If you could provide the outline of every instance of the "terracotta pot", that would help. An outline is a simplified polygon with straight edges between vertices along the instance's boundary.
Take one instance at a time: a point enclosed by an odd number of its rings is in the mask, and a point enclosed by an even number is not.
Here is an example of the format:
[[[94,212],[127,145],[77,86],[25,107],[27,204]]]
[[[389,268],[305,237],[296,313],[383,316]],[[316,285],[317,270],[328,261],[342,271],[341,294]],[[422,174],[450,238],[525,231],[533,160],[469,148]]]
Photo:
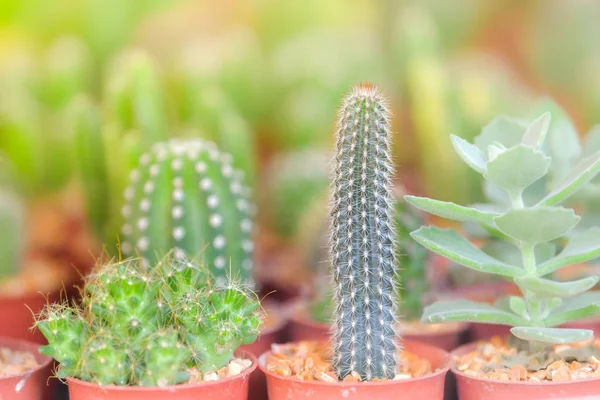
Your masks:
[[[454,350],[456,348],[464,342],[468,333],[469,324],[460,323],[452,326],[452,329],[437,331],[429,331],[425,329],[420,333],[401,333],[403,340],[419,342],[427,344],[448,351]]]
[[[511,327],[506,325],[493,324],[477,323],[471,323],[469,330],[469,341],[477,341],[489,339],[495,336],[506,337],[510,335],[510,331]]]
[[[311,341],[325,341],[330,339],[330,324],[326,323],[318,322],[304,316],[302,312],[296,312],[291,317],[289,323],[289,336],[291,342],[302,341],[306,340]]]
[[[564,324],[564,328],[582,329],[586,329],[593,330],[596,336],[600,336],[600,315],[595,317],[589,318],[577,321],[574,321]]]
[[[37,343],[11,338],[6,338],[2,337],[0,340],[0,347],[9,348],[13,350],[29,352],[33,354],[40,365],[35,369],[18,375],[0,378],[0,399],[13,400],[30,400],[49,399],[50,392],[47,386],[48,377],[51,375],[52,359],[38,352],[39,345]]]
[[[279,343],[285,340],[284,333],[287,322],[282,313],[281,313],[270,307],[268,314],[274,319],[275,323],[263,330],[256,342],[248,345],[244,345],[240,347],[241,351],[247,352],[257,357],[270,350],[273,343]],[[266,379],[263,373],[257,368],[252,374],[250,378],[249,400],[267,400],[267,392]]]
[[[449,351],[454,349],[464,342],[467,334],[468,324],[456,324],[455,329],[440,331],[427,331],[426,329],[419,333],[402,333],[401,335],[403,340],[421,342]],[[315,341],[322,341],[329,340],[330,336],[330,326],[326,323],[315,322],[301,315],[294,315],[290,320],[289,329],[290,337],[290,341],[300,341],[304,340]]]
[[[54,302],[60,300],[60,291],[49,294],[47,299],[42,294],[38,293],[25,296],[14,297],[8,296],[0,297],[0,313],[5,321],[10,321],[10,323],[4,323],[0,324],[0,336],[26,340],[43,344],[47,343],[42,334],[37,330],[30,330],[34,323],[34,315],[39,313],[47,302]]]
[[[100,386],[73,378],[67,378],[70,400],[163,400],[167,399],[188,400],[246,400],[248,396],[248,387],[251,373],[256,369],[257,365],[256,357],[250,354],[242,354],[253,361],[252,367],[237,376],[217,381],[172,386],[168,387],[155,387],[109,386]]]
[[[533,400],[564,399],[574,399],[578,398],[597,399],[600,392],[600,378],[593,379],[562,382],[520,382],[491,380],[466,374],[460,371],[453,364],[452,373],[456,376],[458,391],[458,396],[460,400]],[[476,343],[472,343],[460,347],[451,353],[452,358],[463,355],[474,350]]]
[[[375,383],[330,383],[311,381],[303,381],[298,379],[284,377],[268,372],[265,365],[269,352],[262,355],[259,359],[259,367],[267,376],[269,400],[304,400],[308,399],[323,400],[387,400],[397,398],[401,394],[404,399],[442,400],[444,395],[444,386],[445,378],[450,366],[450,358],[448,353],[429,345],[415,342],[404,342],[403,346],[407,350],[430,361],[434,369],[440,369],[434,373],[423,377],[404,380],[397,380]]]

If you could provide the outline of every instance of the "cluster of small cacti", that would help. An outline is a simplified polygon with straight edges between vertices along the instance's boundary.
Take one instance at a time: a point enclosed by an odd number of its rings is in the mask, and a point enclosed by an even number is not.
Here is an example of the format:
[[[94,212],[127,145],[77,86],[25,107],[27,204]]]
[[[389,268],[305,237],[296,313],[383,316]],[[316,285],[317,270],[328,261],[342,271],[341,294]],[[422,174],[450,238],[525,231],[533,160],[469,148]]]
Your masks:
[[[338,377],[342,379],[352,372],[358,373],[362,379],[369,381],[375,378],[394,378],[396,369],[398,344],[396,331],[397,319],[397,292],[395,276],[397,271],[392,186],[393,167],[390,148],[390,115],[384,98],[377,88],[367,84],[354,88],[344,101],[340,111],[336,139],[335,173],[332,189],[331,259],[333,268],[335,309],[333,330],[334,340],[332,361]]]
[[[125,255],[133,255],[137,253],[152,264],[174,248],[178,255],[194,258],[198,256],[209,266],[214,274],[223,277],[228,273],[249,280],[253,262],[252,217],[255,209],[250,197],[250,189],[244,184],[244,173],[232,167],[232,157],[219,151],[215,144],[200,139],[190,140],[172,140],[152,145],[152,149],[141,156],[138,167],[131,172],[130,184],[125,191],[126,200],[122,210],[124,219],[122,249]]]
[[[36,326],[48,340],[48,344],[39,350],[60,362],[59,377],[73,377],[103,385],[167,386],[187,382],[191,368],[207,373],[226,366],[240,345],[252,343],[258,335],[262,317],[257,298],[241,284],[230,281],[223,284],[216,283],[209,270],[190,261],[167,256],[149,269],[139,259],[130,259],[104,265],[89,276],[83,289],[81,307],[62,304],[48,305],[37,319]]]

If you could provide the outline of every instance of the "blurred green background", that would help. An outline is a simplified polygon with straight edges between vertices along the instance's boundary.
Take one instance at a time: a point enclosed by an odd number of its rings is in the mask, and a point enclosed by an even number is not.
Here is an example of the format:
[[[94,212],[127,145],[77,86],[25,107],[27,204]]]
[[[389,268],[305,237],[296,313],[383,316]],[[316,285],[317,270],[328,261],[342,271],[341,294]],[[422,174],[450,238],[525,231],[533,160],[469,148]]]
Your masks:
[[[483,193],[475,176],[450,149],[449,133],[471,139],[496,114],[529,118],[538,98],[551,95],[568,113],[582,136],[600,119],[600,50],[598,46],[600,2],[589,0],[478,1],[392,0],[206,0],[202,1],[134,0],[3,0],[0,4],[0,150],[8,162],[3,168],[2,181],[22,195],[30,210],[30,241],[65,247],[85,258],[92,248],[112,247],[118,234],[122,196],[129,173],[142,151],[153,143],[171,137],[203,136],[234,155],[236,166],[244,170],[258,201],[258,258],[265,258],[302,236],[302,223],[313,203],[322,202],[327,183],[328,151],[332,140],[338,102],[353,84],[365,81],[377,83],[389,97],[393,111],[398,179],[409,191],[463,203],[480,201]],[[285,279],[294,274],[285,269],[259,271],[257,275],[267,280]],[[70,233],[61,245],[54,230],[65,230],[67,220]],[[54,226],[39,233],[40,225]]]

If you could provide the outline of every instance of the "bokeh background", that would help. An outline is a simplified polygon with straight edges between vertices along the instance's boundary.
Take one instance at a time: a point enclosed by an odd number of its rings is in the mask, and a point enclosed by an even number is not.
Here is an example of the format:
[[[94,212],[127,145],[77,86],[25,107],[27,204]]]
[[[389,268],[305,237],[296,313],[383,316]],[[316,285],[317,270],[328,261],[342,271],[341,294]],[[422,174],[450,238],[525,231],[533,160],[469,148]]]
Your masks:
[[[450,132],[471,140],[495,114],[530,118],[540,97],[551,96],[568,112],[582,136],[600,121],[600,2],[593,0],[485,0],[205,0],[201,1],[135,0],[1,0],[0,5],[0,150],[3,156],[1,184],[20,194],[28,219],[23,257],[16,270],[3,272],[0,292],[29,292],[52,287],[72,273],[84,272],[103,249],[110,253],[118,230],[124,185],[140,148],[169,137],[203,136],[215,141],[226,151],[231,152],[253,186],[258,207],[256,279],[266,287],[288,288],[297,286],[306,274],[306,253],[315,209],[322,209],[328,178],[328,160],[339,99],[356,83],[368,81],[379,85],[389,98],[393,113],[398,180],[410,191],[465,204],[481,200],[480,182],[450,149]],[[77,141],[78,132],[87,129],[98,136],[96,146]]]

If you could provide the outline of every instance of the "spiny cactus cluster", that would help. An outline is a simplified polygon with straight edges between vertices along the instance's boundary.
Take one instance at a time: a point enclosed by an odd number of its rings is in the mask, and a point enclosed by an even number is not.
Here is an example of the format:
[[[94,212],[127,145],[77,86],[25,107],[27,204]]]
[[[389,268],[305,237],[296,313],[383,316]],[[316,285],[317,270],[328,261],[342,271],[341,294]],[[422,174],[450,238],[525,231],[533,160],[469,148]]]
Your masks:
[[[232,281],[224,285],[218,285],[208,270],[186,260],[174,259],[169,255],[152,268],[147,268],[139,259],[131,259],[102,266],[89,277],[84,287],[82,304],[78,307],[61,304],[47,305],[36,324],[48,341],[48,345],[41,347],[40,352],[50,356],[60,363],[59,377],[74,377],[101,385],[115,384],[120,385],[165,386],[179,384],[188,381],[190,369],[195,368],[205,373],[218,370],[234,358],[234,352],[240,345],[251,343],[257,338],[261,321],[258,301],[250,290]]]
[[[214,143],[197,139],[193,140],[172,140],[154,145],[151,150],[141,156],[138,169],[132,170],[129,187],[125,190],[126,203],[122,210],[125,221],[123,228],[124,240],[122,247],[124,254],[131,255],[137,252],[146,260],[154,262],[172,249],[178,254],[194,257],[200,254],[215,275],[223,277],[227,271],[249,279],[252,266],[253,243],[251,238],[254,207],[250,200],[250,190],[244,185],[242,172],[232,167],[230,155],[220,152]]]
[[[390,115],[383,95],[374,86],[362,85],[353,89],[344,101],[340,111],[336,139],[335,175],[332,187],[333,194],[331,239],[331,256],[335,286],[334,358],[333,363],[340,380],[355,370],[366,381],[376,378],[393,378],[396,370],[398,344],[395,330],[397,311],[395,276],[396,272],[396,257],[391,178],[393,174],[391,151]]]

